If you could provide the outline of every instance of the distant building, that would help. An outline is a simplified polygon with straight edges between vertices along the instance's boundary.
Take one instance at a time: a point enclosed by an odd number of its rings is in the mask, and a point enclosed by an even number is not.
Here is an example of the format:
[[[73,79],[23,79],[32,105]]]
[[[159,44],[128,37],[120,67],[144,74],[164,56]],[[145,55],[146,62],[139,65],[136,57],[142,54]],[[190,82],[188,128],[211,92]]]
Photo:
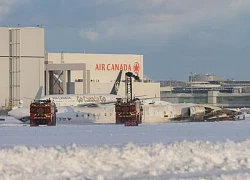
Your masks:
[[[222,77],[214,75],[215,74],[208,73],[206,74],[196,74],[189,76],[189,82],[198,82],[196,81],[200,82],[198,81],[202,82],[217,81],[222,81]]]
[[[178,83],[178,87],[168,81],[168,83],[161,82],[161,85],[167,84],[167,86],[161,86],[161,100],[174,103],[190,103],[211,104],[216,105],[222,107],[250,107],[250,81],[242,81],[228,80],[224,81],[218,76],[213,75],[209,74],[203,75],[194,75],[189,77],[189,82]],[[182,84],[182,86],[179,85]]]

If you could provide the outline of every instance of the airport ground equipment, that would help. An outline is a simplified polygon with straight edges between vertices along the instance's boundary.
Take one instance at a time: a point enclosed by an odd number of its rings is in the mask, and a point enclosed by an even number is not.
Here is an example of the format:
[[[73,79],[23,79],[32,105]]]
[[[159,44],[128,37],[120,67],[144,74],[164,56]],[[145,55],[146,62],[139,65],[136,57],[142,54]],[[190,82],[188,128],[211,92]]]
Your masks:
[[[232,111],[232,113],[233,114],[229,115],[229,119],[232,120],[237,120],[235,121],[240,120],[245,120],[245,114],[243,112],[239,111]]]
[[[133,96],[132,87],[132,78],[136,79],[134,80],[139,80],[139,77],[130,72],[127,72],[126,74],[126,78],[125,83],[126,81],[125,87],[126,97],[125,99],[119,98],[117,98],[117,101],[115,105],[116,119],[116,124],[123,124],[123,122],[125,126],[138,126],[138,124],[140,124],[142,120],[142,115],[143,111],[140,100],[132,97]]]
[[[57,109],[56,104],[49,99],[47,100],[34,100],[30,105],[30,126],[48,125],[49,126],[56,126],[56,115]]]

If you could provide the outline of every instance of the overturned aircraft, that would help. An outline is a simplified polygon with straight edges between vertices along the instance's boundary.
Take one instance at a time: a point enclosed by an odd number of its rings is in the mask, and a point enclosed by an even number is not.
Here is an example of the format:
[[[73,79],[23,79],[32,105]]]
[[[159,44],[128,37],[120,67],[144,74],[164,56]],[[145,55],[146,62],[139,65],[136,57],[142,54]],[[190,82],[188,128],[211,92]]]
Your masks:
[[[214,106],[198,104],[187,103],[183,103],[175,104],[163,101],[144,100],[141,105],[142,109],[142,123],[161,123],[173,121],[209,121],[232,120],[239,120],[244,118],[236,118],[232,110],[227,109],[227,110]],[[115,108],[114,104],[101,105],[99,104],[94,104],[90,106],[59,106],[57,116],[57,124],[78,124],[101,123],[116,123],[116,117]],[[26,110],[21,113],[15,114],[8,114],[25,123],[29,123],[29,115]]]

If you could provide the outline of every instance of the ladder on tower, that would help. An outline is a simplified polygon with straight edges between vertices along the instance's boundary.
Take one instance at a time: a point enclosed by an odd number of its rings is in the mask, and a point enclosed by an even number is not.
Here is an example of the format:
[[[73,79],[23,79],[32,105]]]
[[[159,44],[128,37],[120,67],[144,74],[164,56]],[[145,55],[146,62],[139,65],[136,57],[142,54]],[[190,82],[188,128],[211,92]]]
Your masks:
[[[127,102],[131,102],[132,100],[132,77],[128,76],[126,76],[126,96]]]

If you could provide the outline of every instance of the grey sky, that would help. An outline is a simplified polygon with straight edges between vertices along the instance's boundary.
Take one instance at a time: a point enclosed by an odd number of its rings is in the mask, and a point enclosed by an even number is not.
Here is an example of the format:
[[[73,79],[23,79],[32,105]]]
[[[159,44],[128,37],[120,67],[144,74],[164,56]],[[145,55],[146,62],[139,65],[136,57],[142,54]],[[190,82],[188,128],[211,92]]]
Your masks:
[[[214,73],[226,78],[232,78],[244,80],[250,79],[249,69],[250,65],[249,57],[250,53],[250,0],[70,0],[0,0],[0,25],[7,25],[14,26],[18,24],[22,26],[35,26],[39,24],[45,25],[46,45],[46,51],[51,52],[75,52],[100,53],[120,53],[143,54],[145,74],[157,80],[169,79],[186,80],[190,72],[205,73]]]

